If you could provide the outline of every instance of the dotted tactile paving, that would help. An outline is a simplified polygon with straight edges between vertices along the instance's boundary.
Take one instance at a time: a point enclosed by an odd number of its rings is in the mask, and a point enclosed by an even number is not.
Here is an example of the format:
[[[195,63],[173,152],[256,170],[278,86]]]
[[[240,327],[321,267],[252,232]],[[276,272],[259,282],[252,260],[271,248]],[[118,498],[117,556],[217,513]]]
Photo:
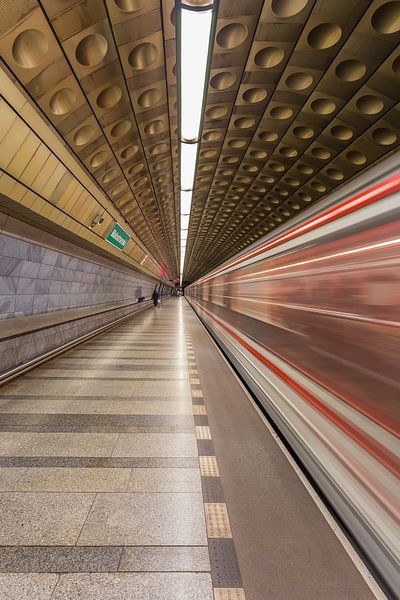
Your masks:
[[[232,538],[232,534],[229,521],[226,504],[224,503],[206,503],[204,504],[206,519],[207,534],[209,538]]]
[[[219,477],[202,477],[201,479],[203,498],[204,502],[209,503],[224,503],[224,495],[221,480]]]
[[[192,404],[195,405],[200,405],[204,406],[204,402],[203,398],[192,398]]]
[[[215,456],[200,456],[199,459],[200,468],[200,472],[202,477],[219,477],[219,473],[218,464]]]
[[[195,404],[194,406],[193,404],[193,415],[197,416],[202,415],[206,415],[206,409],[204,405],[199,405]]]
[[[199,440],[210,440],[212,439],[210,429],[208,426],[197,426],[195,427],[196,433],[196,438]]]
[[[242,581],[233,539],[211,539],[209,542],[209,553],[213,586],[219,588],[238,588],[242,585]]]
[[[246,600],[243,588],[214,588],[214,600]]]
[[[203,398],[203,395],[202,390],[192,389],[191,393],[193,398]]]
[[[198,376],[198,372],[197,369],[189,369],[189,375],[196,376]]]
[[[193,385],[200,385],[200,379],[192,377],[190,377],[190,383]]]

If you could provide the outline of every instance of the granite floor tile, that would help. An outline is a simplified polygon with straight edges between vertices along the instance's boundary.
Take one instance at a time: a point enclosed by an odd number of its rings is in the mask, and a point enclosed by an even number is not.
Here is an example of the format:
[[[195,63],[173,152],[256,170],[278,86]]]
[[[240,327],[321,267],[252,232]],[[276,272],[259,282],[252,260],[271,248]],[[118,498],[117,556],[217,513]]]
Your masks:
[[[0,498],[1,507],[0,518],[0,545],[62,545],[75,544],[96,494],[44,493],[36,493],[2,492]]]
[[[16,485],[23,475],[27,468],[21,467],[0,467],[0,491],[13,491]]]
[[[55,591],[52,600],[73,600],[77,599],[92,600],[126,600],[130,599],[135,600],[214,600],[210,575],[203,573],[120,573],[118,574],[65,574],[61,575]]]
[[[160,547],[127,547],[123,548],[119,567],[120,571],[152,572],[150,571],[161,572],[175,571],[180,572],[195,572],[210,571],[210,566],[208,548],[204,547],[185,546],[177,547],[170,546],[168,547],[158,546]]]
[[[167,381],[171,380],[182,379],[188,380],[188,374],[186,370],[172,368],[152,371],[121,369],[109,367],[105,367],[89,370],[84,368],[78,369],[70,369],[66,370],[62,368],[58,369],[36,369],[31,376],[24,378],[30,380],[42,378],[57,379],[55,378],[65,379],[98,378],[103,380],[107,378],[110,379],[132,379],[140,381],[143,380],[163,380]]]
[[[8,396],[26,394],[37,396],[47,395],[68,396],[81,395],[94,396],[108,396],[137,397],[150,395],[157,396],[163,395],[179,397],[188,397],[190,394],[190,386],[186,380],[160,382],[154,381],[140,381],[136,382],[119,380],[119,381],[74,380],[36,380],[34,381],[25,379],[4,388],[2,392],[3,396]]]
[[[21,573],[41,573],[84,572],[117,572],[123,548],[107,546],[103,547],[50,546],[49,546],[0,546],[0,572]]]
[[[127,490],[128,483],[130,479],[131,469],[127,468],[81,468],[53,467],[37,468],[24,468],[18,480],[7,482],[7,491],[32,492],[123,492]]]
[[[131,409],[131,414],[162,415],[193,415],[193,409],[191,399],[186,399],[171,401],[160,400],[148,401],[135,400]]]
[[[148,433],[130,434],[120,434],[120,435],[111,456],[136,456],[159,457],[197,457],[197,447],[195,435],[191,433],[163,434],[164,433]]]
[[[93,457],[100,456],[111,456],[114,447],[118,439],[119,433],[34,433],[30,434],[29,441],[25,446],[16,450],[12,454],[15,456],[87,456]],[[27,434],[15,433],[14,436],[23,436]]]
[[[91,399],[86,400],[57,398],[49,400],[34,398],[27,398],[23,400],[18,400],[14,399],[9,399],[3,404],[0,403],[0,414],[4,413],[39,414],[109,414],[132,414],[134,402],[128,398],[124,400],[102,399],[103,400]]]
[[[128,492],[178,492],[182,493],[189,492],[201,492],[201,481],[199,469],[159,468],[148,468],[144,469],[136,469],[132,470],[127,489]]]
[[[14,454],[26,445],[32,438],[34,434],[27,433],[0,432],[0,456],[9,456]]]
[[[60,400],[56,401],[52,400],[44,400],[36,397],[29,400],[21,400],[13,398],[6,399],[0,402],[0,413],[19,413],[23,414],[30,413],[48,413],[61,414],[68,411],[68,407],[71,402],[70,400]]]
[[[137,493],[107,494],[97,494],[97,495],[79,538],[77,545],[205,545],[207,540],[204,517],[203,499],[201,494],[187,493]]]
[[[0,600],[50,600],[52,594],[59,578],[57,574],[41,574],[31,573],[27,574],[17,573],[0,573]]]

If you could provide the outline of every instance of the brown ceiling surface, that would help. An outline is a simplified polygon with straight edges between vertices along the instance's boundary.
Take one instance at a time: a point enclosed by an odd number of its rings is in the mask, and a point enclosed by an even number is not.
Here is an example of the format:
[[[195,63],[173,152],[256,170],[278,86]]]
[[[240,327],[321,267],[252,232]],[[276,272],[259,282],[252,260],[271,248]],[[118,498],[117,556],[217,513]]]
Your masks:
[[[399,84],[400,0],[220,0],[187,245],[184,280],[191,282],[398,147],[400,137]],[[2,0],[0,12],[0,49],[3,60],[160,264],[167,266],[170,276],[178,276],[179,250],[179,191],[177,123],[176,38],[173,0]]]

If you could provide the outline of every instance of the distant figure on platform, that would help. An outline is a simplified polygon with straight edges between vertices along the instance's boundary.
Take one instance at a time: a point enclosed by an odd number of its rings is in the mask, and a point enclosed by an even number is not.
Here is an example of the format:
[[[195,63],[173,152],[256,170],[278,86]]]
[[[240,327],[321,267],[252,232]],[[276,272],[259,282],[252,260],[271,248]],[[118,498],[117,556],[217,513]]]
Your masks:
[[[153,304],[154,302],[154,307],[156,308],[158,307],[159,299],[159,295],[157,291],[157,286],[156,286],[153,292],[152,296]]]

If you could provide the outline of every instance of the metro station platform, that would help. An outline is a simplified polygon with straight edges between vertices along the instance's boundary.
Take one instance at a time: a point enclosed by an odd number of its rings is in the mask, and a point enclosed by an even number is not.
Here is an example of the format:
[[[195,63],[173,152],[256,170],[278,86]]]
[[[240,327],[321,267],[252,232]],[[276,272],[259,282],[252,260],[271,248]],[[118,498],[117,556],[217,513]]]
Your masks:
[[[0,553],[0,600],[99,600],[314,600],[369,600],[376,596],[336,534],[269,425],[265,421],[186,300],[170,298],[156,310],[149,310],[32,370],[0,390],[0,464],[1,470]]]

